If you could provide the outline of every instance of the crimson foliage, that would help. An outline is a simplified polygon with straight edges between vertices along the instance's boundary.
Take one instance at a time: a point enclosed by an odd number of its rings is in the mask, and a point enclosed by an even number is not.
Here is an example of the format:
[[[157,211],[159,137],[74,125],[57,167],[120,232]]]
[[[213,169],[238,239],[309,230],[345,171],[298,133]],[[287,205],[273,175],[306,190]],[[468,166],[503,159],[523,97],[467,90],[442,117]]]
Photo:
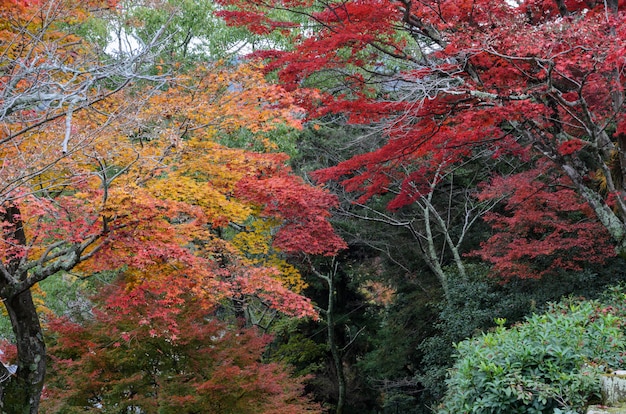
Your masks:
[[[433,176],[460,166],[479,155],[483,157],[516,159],[517,165],[539,158],[557,167],[550,175],[557,182],[570,186],[580,199],[565,191],[540,191],[533,195],[568,215],[574,206],[587,222],[593,214],[607,232],[562,219],[540,237],[514,236],[518,243],[488,242],[481,257],[491,254],[496,245],[515,250],[509,255],[497,254],[499,268],[512,270],[518,258],[533,258],[526,253],[532,249],[551,256],[556,250],[545,246],[553,242],[565,249],[573,247],[583,252],[593,232],[598,246],[578,259],[596,261],[590,254],[605,255],[607,236],[620,252],[626,250],[626,152],[626,113],[624,103],[626,76],[626,1],[533,0],[516,3],[505,0],[424,0],[415,2],[388,0],[352,0],[337,2],[319,2],[312,0],[221,0],[225,7],[222,15],[229,23],[247,26],[256,31],[293,30],[289,23],[307,18],[311,29],[302,33],[292,49],[256,52],[287,88],[297,91],[312,117],[336,112],[348,114],[351,123],[376,124],[387,139],[382,146],[315,173],[321,182],[338,181],[362,203],[379,194],[394,193],[388,207],[392,210],[403,208],[436,189],[429,185]],[[532,208],[539,221],[549,220],[553,212],[532,203],[507,202],[509,215],[521,217],[523,209]],[[510,179],[522,188],[542,186],[545,181],[540,168]],[[502,230],[502,216],[488,216],[497,233]],[[490,171],[494,180],[505,179],[509,172]],[[566,268],[576,268],[572,261],[560,263]]]
[[[94,320],[82,325],[61,317],[52,320],[48,327],[52,339],[50,349],[51,373],[42,402],[42,412],[124,412],[130,409],[148,413],[196,412],[201,413],[286,413],[321,412],[304,397],[301,380],[291,378],[288,368],[276,363],[262,363],[262,355],[270,337],[258,334],[255,330],[230,326],[210,314],[190,292],[197,287],[190,284],[185,291],[180,289],[177,295],[169,294],[167,287],[144,285],[126,293],[123,285],[117,284],[111,287],[106,302],[100,307],[94,309]]]

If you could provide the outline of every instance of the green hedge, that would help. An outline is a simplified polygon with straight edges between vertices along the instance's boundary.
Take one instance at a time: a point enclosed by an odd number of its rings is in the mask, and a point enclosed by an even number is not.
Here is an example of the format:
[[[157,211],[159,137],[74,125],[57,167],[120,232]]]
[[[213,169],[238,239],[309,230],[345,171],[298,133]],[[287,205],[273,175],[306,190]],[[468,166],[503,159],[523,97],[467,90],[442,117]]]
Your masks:
[[[505,320],[499,321],[499,326],[495,331],[456,344],[457,360],[447,381],[447,391],[439,410],[439,414],[488,413],[514,414],[555,413],[572,413],[581,412],[588,401],[599,398],[599,377],[604,370],[622,367],[625,350],[624,325],[626,314],[626,296],[620,289],[616,289],[603,301],[569,301],[551,306],[547,313],[530,317],[522,324],[508,329],[504,327]]]

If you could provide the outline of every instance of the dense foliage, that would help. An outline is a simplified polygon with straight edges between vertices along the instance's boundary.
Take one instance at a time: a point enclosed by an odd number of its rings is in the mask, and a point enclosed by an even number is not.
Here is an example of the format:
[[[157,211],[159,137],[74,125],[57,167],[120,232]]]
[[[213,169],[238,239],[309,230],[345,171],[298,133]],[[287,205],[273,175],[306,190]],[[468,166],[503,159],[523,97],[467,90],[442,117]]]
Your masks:
[[[46,371],[46,348],[37,307],[32,297],[37,283],[71,271],[84,278],[100,272],[118,271],[123,287],[108,292],[120,306],[131,301],[134,290],[156,292],[141,321],[170,321],[164,331],[176,332],[174,317],[166,309],[181,302],[194,301],[207,315],[193,314],[201,321],[229,303],[235,310],[233,319],[259,314],[313,317],[318,316],[310,301],[298,293],[305,285],[296,269],[287,262],[287,254],[332,255],[346,246],[342,239],[336,235],[328,221],[336,197],[296,176],[287,165],[287,156],[278,152],[278,142],[302,126],[297,115],[302,111],[282,88],[265,82],[256,65],[231,65],[209,62],[190,67],[175,55],[162,67],[165,25],[140,39],[136,47],[107,54],[102,43],[91,41],[103,24],[106,30],[119,29],[126,9],[111,2],[26,2],[0,2],[0,13],[5,17],[2,32],[1,134],[0,253],[3,259],[0,275],[0,294],[9,316],[17,353],[8,363],[16,365],[15,376],[2,364],[0,391],[2,412],[37,413]],[[249,148],[229,148],[220,143],[223,136],[240,134],[248,136]],[[145,23],[125,21],[128,36]],[[175,3],[168,12],[173,16],[180,11]],[[181,291],[194,293],[182,300]],[[260,190],[272,187],[270,194]]]
[[[95,318],[81,325],[66,318],[56,318],[49,322],[50,340],[51,371],[42,405],[42,412],[57,413],[86,412],[116,413],[132,410],[148,413],[198,412],[207,413],[318,413],[320,409],[303,398],[300,380],[291,379],[287,368],[277,363],[263,363],[262,355],[270,337],[258,335],[254,329],[228,326],[209,313],[193,295],[195,288],[188,280],[188,286],[173,298],[151,286],[143,286],[126,295],[115,291],[124,290],[123,284],[117,283],[102,291],[99,297],[108,298],[107,302],[93,310]],[[154,306],[161,308],[160,314],[146,318]],[[114,299],[119,296],[127,297],[122,303]]]
[[[219,14],[232,26],[242,26],[257,34],[297,33],[293,46],[257,51],[252,55],[265,61],[265,70],[298,96],[310,118],[302,146],[312,150],[299,158],[316,166],[299,168],[334,190],[342,200],[335,222],[361,263],[354,278],[362,287],[381,282],[393,292],[392,303],[375,313],[384,333],[370,338],[374,350],[361,361],[370,376],[367,385],[381,393],[381,410],[419,412],[430,398],[438,398],[452,343],[491,327],[494,317],[507,317],[513,323],[528,312],[573,291],[591,298],[603,284],[624,277],[618,269],[626,235],[623,125],[624,117],[624,7],[624,1],[451,1],[344,1],[340,2],[223,0]],[[301,34],[303,18],[311,31]],[[483,279],[486,273],[503,285]]]
[[[600,374],[606,370],[617,369],[623,365],[625,352],[624,343],[625,294],[619,289],[603,301],[582,301],[571,300],[553,305],[547,313],[530,315],[522,324],[506,329],[502,319],[496,330],[456,344],[458,357],[447,383],[448,389],[439,413],[492,413],[496,412],[523,413],[579,412],[591,401],[600,399]]]

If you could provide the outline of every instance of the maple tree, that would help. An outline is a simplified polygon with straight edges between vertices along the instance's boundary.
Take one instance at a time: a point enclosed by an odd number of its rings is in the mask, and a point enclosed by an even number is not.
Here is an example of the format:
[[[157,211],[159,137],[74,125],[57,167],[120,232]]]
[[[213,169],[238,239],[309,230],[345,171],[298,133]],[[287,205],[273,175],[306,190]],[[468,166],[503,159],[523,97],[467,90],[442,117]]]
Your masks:
[[[553,165],[548,164],[506,177],[499,177],[486,184],[479,197],[484,198],[500,198],[504,194],[508,195],[503,213],[489,211],[485,216],[485,220],[491,224],[495,233],[487,240],[481,244],[481,249],[474,253],[487,262],[493,263],[493,272],[503,279],[537,277],[559,270],[572,271],[581,271],[586,264],[595,263],[601,264],[617,254],[606,230],[593,216],[593,212],[587,203],[583,202],[573,189],[567,177],[560,176]]]
[[[174,411],[214,413],[265,413],[320,412],[319,408],[304,398],[301,380],[289,378],[289,370],[277,363],[262,363],[262,355],[270,337],[258,335],[254,329],[233,329],[207,312],[214,303],[207,303],[194,294],[198,287],[193,279],[185,279],[172,296],[170,282],[147,282],[127,293],[124,283],[117,283],[99,293],[103,305],[94,309],[95,319],[83,326],[61,317],[52,321],[47,325],[53,337],[50,348],[51,374],[42,403],[42,412],[71,412],[77,410],[100,412],[118,412],[128,410],[140,410],[145,413]]]
[[[395,211],[430,196],[434,176],[446,172],[480,152],[499,159],[510,157],[524,161],[538,156],[549,160],[557,167],[607,231],[618,251],[626,249],[626,228],[623,137],[624,133],[625,3],[621,1],[454,1],[449,0],[401,1],[349,1],[345,2],[225,0],[222,16],[231,24],[248,26],[252,31],[286,30],[291,20],[273,18],[267,10],[280,9],[307,16],[313,30],[301,36],[291,49],[256,52],[289,90],[297,90],[312,117],[336,112],[347,113],[352,123],[377,124],[387,140],[378,148],[316,173],[321,181],[338,180],[349,191],[359,194],[362,203],[379,194],[394,193],[388,207]],[[313,89],[319,85],[322,95]],[[581,235],[577,247],[585,241]],[[570,197],[558,191],[557,196]]]
[[[92,7],[111,7],[108,2],[42,2],[2,1],[0,7],[3,22],[0,33],[3,40],[0,64],[2,68],[0,114],[2,125],[0,144],[2,162],[0,214],[2,225],[0,294],[11,321],[18,348],[17,371],[13,377],[2,365],[4,381],[0,385],[2,408],[4,412],[36,412],[45,372],[45,348],[30,290],[37,282],[59,271],[69,269],[96,252],[98,243],[109,231],[106,220],[99,215],[97,205],[105,202],[110,179],[96,164],[86,167],[88,161],[96,161],[99,154],[87,152],[96,135],[115,115],[115,111],[129,106],[120,105],[112,111],[104,103],[134,80],[144,77],[142,63],[151,55],[151,49],[158,40],[118,61],[103,62],[96,50],[71,32],[80,30]],[[89,191],[94,196],[92,205],[80,196]],[[100,181],[101,188],[93,188],[94,180]],[[87,108],[100,108],[87,114]]]
[[[253,267],[270,267],[281,271],[276,275],[285,286],[299,292],[305,285],[296,269],[286,261],[287,255],[297,253],[331,255],[344,248],[345,244],[334,232],[328,221],[330,214],[328,210],[337,204],[336,198],[320,188],[312,187],[296,176],[286,164],[288,158],[285,154],[277,152],[278,146],[272,139],[274,130],[284,127],[299,128],[299,123],[295,117],[301,111],[281,88],[265,83],[261,73],[253,66],[240,65],[235,68],[222,68],[198,69],[186,77],[179,77],[179,94],[172,89],[164,96],[157,96],[147,104],[142,122],[146,126],[141,133],[149,140],[153,130],[168,136],[179,137],[177,147],[168,149],[169,154],[161,162],[171,167],[165,176],[155,176],[144,184],[154,196],[198,206],[205,216],[202,222],[207,222],[241,254],[240,262]],[[226,136],[239,133],[243,127],[251,134],[244,149],[226,147],[219,143]],[[162,120],[161,106],[165,96],[168,103],[166,120]],[[248,148],[258,148],[265,152],[253,152]],[[163,144],[155,140],[156,147]]]
[[[303,244],[299,251],[315,254],[330,254],[345,246],[325,221],[334,198],[292,176],[282,155],[273,152],[265,154],[223,147],[217,137],[245,128],[268,149],[273,145],[264,135],[278,125],[298,126],[294,116],[298,109],[283,90],[259,81],[254,68],[243,66],[221,70],[210,64],[189,75],[154,74],[151,50],[158,47],[157,38],[134,52],[113,57],[101,54],[100,49],[70,32],[92,16],[89,8],[104,12],[96,3],[46,2],[1,2],[0,9],[8,22],[3,27],[4,44],[0,151],[3,164],[1,203],[2,226],[0,294],[11,321],[17,347],[16,374],[10,376],[5,366],[0,387],[4,412],[37,412],[45,373],[45,345],[31,290],[37,282],[70,269],[86,277],[97,271],[123,269],[128,289],[140,288],[146,280],[158,281],[172,289],[168,298],[175,301],[177,292],[187,287],[177,283],[190,277],[195,282],[194,295],[209,306],[232,297],[256,297],[268,307],[295,316],[315,316],[311,302],[291,291],[276,267],[243,261],[244,253],[219,236],[232,224],[242,224],[256,213],[267,216],[278,229],[277,237],[267,242],[294,252],[287,239],[300,235],[312,243],[310,250]],[[257,199],[253,177],[278,183],[274,199]],[[293,186],[301,199],[310,196],[310,204],[293,214]],[[313,222],[332,233],[315,233]],[[251,94],[247,89],[252,83],[256,89]]]

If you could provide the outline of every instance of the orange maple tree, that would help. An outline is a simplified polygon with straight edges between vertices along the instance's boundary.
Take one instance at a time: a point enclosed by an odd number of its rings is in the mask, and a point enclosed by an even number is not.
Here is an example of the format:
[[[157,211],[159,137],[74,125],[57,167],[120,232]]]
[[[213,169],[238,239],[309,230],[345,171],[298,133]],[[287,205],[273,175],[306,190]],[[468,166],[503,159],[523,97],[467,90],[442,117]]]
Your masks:
[[[37,412],[45,371],[45,346],[31,290],[37,282],[69,269],[86,276],[101,270],[123,269],[127,290],[117,291],[119,301],[128,300],[125,291],[168,286],[167,298],[176,301],[180,292],[190,287],[182,281],[192,280],[194,300],[208,313],[224,299],[254,297],[274,309],[296,316],[315,316],[311,302],[290,290],[290,283],[280,281],[280,270],[265,260],[249,261],[245,253],[223,237],[229,228],[240,228],[253,219],[270,220],[278,233],[269,239],[274,255],[296,251],[284,241],[289,237],[320,238],[311,250],[302,244],[301,252],[330,255],[345,245],[325,222],[334,199],[318,188],[307,186],[289,172],[284,155],[225,148],[217,142],[226,135],[244,129],[267,150],[274,148],[267,133],[278,126],[297,127],[297,107],[282,89],[264,83],[254,67],[242,66],[221,69],[213,65],[181,76],[152,75],[148,48],[114,62],[101,62],[99,52],[70,32],[90,13],[85,2],[21,2],[19,9],[6,2],[0,4],[0,12],[8,18],[1,34],[7,39],[0,64],[4,69],[0,104],[2,172],[0,179],[0,256],[0,295],[11,320],[17,347],[17,372],[0,384],[4,412]],[[294,202],[289,191],[275,191],[273,199],[260,199],[247,189],[273,179],[308,199],[296,216],[289,211]],[[311,223],[322,224],[329,234],[321,234]],[[129,89],[133,79],[144,81]],[[157,306],[152,317],[159,319]]]

